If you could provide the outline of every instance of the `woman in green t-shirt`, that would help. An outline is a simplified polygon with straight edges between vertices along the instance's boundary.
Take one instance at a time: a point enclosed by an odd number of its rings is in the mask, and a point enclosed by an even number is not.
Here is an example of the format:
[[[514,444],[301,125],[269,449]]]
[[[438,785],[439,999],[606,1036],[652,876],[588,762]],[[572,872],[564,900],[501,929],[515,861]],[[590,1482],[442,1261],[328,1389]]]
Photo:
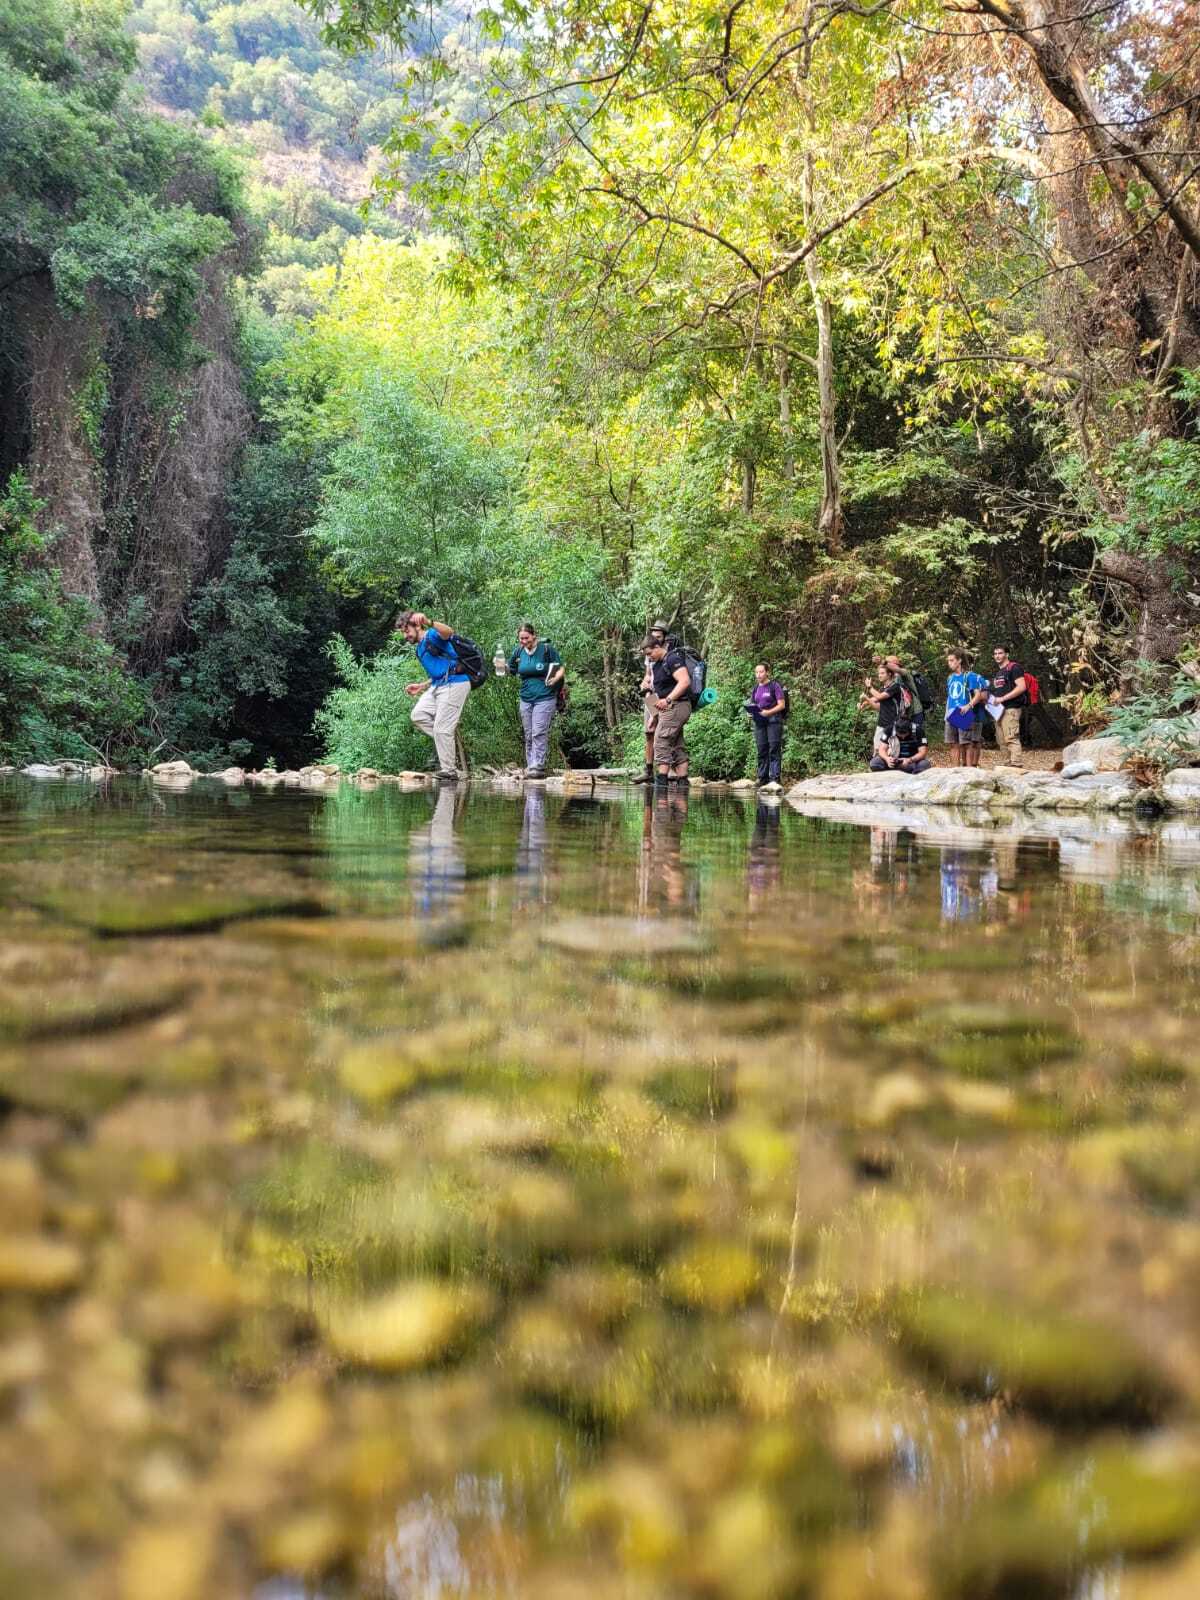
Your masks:
[[[551,724],[557,708],[558,689],[565,675],[560,658],[550,642],[540,640],[534,625],[525,621],[518,630],[518,645],[508,660],[509,671],[520,678],[519,710],[524,731],[527,779],[545,778]]]

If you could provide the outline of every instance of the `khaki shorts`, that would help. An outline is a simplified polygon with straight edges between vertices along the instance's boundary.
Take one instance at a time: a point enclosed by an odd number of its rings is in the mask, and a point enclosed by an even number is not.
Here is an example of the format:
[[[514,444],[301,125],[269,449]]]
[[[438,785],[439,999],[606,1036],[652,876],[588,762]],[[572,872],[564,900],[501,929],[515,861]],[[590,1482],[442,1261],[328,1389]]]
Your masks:
[[[946,719],[944,726],[944,740],[946,744],[952,746],[982,743],[982,721],[977,719],[970,729],[961,729]]]
[[[670,705],[668,709],[657,714],[657,724],[654,736],[654,762],[660,766],[665,765],[672,768],[687,761],[687,752],[683,740],[683,729],[692,711],[691,700],[683,699]]]

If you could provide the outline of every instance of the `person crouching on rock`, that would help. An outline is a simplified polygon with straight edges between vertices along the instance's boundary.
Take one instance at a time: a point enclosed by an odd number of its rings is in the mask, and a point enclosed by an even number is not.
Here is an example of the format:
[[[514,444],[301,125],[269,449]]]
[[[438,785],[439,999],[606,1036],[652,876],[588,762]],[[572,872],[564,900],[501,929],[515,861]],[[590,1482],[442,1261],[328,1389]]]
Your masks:
[[[411,721],[423,733],[434,741],[439,767],[437,777],[444,782],[456,782],[458,778],[455,737],[458,724],[470,692],[470,678],[461,668],[452,640],[454,631],[447,624],[433,621],[422,612],[405,611],[397,619],[396,628],[415,649],[418,660],[430,679],[429,684],[411,683],[405,686],[405,693],[417,700],[411,711]]]
[[[928,746],[923,724],[903,719],[896,722],[894,746],[877,750],[869,764],[869,770],[876,772],[894,770],[913,775],[927,770],[933,765],[928,758]]]
[[[688,783],[688,754],[683,739],[683,729],[692,711],[691,680],[683,653],[658,634],[652,634],[643,641],[642,651],[650,660],[650,669],[658,719],[654,735],[654,759],[656,767],[656,788],[672,782],[686,787]]]

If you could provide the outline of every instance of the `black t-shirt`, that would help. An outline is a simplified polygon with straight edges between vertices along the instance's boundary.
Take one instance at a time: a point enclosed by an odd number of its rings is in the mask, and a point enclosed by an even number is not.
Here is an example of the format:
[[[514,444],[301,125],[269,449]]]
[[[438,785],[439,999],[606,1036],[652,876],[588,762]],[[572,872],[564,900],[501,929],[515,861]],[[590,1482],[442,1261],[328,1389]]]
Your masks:
[[[997,668],[991,681],[993,693],[999,698],[1009,693],[1018,679],[1024,676],[1023,667],[1010,660],[1003,668]],[[1028,705],[1028,694],[1024,692],[1006,703],[1006,709],[1017,709]]]
[[[898,759],[910,759],[916,756],[921,747],[926,744],[926,739],[923,721],[913,723],[912,731],[908,735],[898,736]]]
[[[902,686],[899,679],[894,679],[881,691],[885,697],[877,707],[877,716],[878,724],[885,734],[891,734],[901,709]]]
[[[686,661],[682,652],[677,649],[670,649],[660,661],[652,663],[652,682],[656,695],[660,698],[666,698],[675,688],[675,672],[681,667],[686,668]],[[676,698],[690,698],[689,694]]]

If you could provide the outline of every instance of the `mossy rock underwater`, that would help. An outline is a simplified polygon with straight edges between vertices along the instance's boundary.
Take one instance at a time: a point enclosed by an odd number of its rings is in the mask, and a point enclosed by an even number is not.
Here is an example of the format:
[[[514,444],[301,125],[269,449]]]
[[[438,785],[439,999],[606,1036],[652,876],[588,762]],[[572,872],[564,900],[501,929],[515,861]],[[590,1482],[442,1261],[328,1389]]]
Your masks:
[[[893,1308],[902,1344],[913,1357],[957,1388],[981,1396],[1008,1394],[1016,1405],[1049,1419],[1074,1423],[1116,1421],[1142,1426],[1163,1416],[1174,1396],[1165,1375],[1120,1331],[1079,1318],[997,1300],[969,1297],[936,1290],[903,1297]]]

